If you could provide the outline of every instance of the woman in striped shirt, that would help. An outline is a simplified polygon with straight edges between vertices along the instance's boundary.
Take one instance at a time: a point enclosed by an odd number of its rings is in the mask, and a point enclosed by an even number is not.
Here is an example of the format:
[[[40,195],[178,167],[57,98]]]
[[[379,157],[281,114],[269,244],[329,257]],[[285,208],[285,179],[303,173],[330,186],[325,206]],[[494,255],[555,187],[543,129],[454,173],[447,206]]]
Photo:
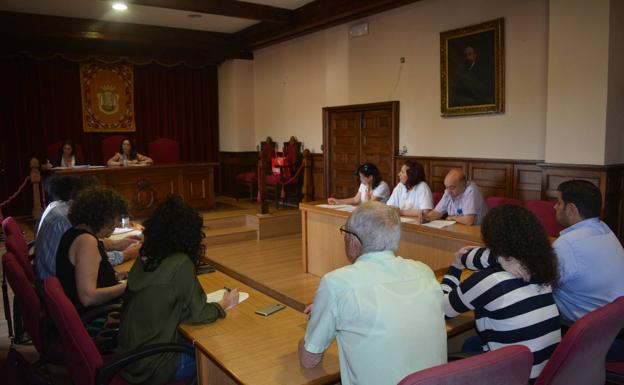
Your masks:
[[[501,205],[491,210],[485,218],[481,227],[482,238],[487,248],[477,248],[467,247],[460,250],[444,278],[442,288],[445,294],[444,310],[447,317],[453,317],[470,310],[475,311],[476,328],[483,351],[495,350],[504,346],[519,344],[527,346],[533,353],[534,362],[531,372],[531,380],[537,377],[561,339],[559,312],[555,304],[552,291],[558,279],[557,260],[547,235],[538,219],[524,207],[513,205]],[[461,272],[465,267],[476,272],[460,283]]]

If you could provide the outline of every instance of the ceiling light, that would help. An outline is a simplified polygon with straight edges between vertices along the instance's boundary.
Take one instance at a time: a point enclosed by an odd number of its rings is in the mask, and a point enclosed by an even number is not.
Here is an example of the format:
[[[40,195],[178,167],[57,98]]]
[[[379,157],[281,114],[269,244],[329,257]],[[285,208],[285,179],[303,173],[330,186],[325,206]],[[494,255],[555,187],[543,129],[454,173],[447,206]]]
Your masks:
[[[128,8],[126,4],[122,2],[116,2],[112,4],[112,8],[117,11],[124,11]]]

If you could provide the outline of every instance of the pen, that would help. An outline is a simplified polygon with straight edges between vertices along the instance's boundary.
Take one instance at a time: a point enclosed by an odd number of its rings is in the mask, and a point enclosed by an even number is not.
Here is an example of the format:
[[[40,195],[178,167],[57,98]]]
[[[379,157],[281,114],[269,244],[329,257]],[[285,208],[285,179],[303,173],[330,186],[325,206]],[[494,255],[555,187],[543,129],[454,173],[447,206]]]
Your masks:
[[[228,293],[229,292],[232,290],[230,288],[224,286],[224,291],[225,289]]]

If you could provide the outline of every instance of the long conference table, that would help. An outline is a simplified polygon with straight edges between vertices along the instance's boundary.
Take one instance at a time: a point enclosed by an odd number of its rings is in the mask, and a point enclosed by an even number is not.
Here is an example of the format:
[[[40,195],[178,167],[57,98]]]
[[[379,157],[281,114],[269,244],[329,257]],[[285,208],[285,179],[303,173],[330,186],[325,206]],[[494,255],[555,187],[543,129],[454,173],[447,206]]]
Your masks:
[[[197,163],[125,167],[81,166],[63,169],[53,169],[54,172],[60,175],[91,175],[97,178],[102,185],[110,187],[122,195],[129,204],[129,214],[133,217],[146,217],[171,194],[180,195],[186,203],[197,209],[210,209],[215,207],[214,169],[219,163],[212,162],[210,163]]]
[[[302,265],[303,271],[319,276],[350,263],[345,254],[343,237],[339,230],[345,223],[351,212],[319,206],[325,202],[300,203],[302,227]],[[454,254],[462,247],[468,245],[483,245],[480,234],[480,226],[471,226],[460,224],[456,224],[442,228],[436,228],[422,225],[415,222],[406,222],[401,224],[401,237],[399,249],[397,255],[407,258],[418,260],[428,265],[431,269],[436,270],[448,267],[453,260]]]

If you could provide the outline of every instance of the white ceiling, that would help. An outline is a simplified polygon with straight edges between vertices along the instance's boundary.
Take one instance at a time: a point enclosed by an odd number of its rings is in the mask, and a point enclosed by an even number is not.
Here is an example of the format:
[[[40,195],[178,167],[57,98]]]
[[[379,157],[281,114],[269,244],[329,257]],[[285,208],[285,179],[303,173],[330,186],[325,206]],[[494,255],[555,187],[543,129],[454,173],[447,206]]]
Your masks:
[[[0,0],[0,11],[6,11],[58,16],[97,20],[113,21],[138,24],[228,33],[234,33],[259,22],[254,20],[207,14],[201,14],[202,18],[189,18],[188,14],[196,12],[183,11],[161,8],[128,4],[128,10],[121,12],[112,10],[111,5],[114,1],[90,0]],[[314,0],[246,0],[244,1],[288,9],[296,9]]]

